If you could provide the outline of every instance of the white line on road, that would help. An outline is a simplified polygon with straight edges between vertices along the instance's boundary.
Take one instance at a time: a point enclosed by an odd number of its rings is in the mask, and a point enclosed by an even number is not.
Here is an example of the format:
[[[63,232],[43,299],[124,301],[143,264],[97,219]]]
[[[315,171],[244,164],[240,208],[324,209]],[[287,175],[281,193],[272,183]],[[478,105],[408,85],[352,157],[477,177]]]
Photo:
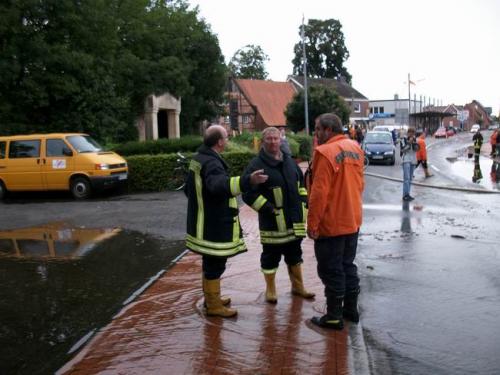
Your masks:
[[[439,168],[438,168],[433,165],[431,165],[431,169],[432,168],[436,171],[440,172]]]

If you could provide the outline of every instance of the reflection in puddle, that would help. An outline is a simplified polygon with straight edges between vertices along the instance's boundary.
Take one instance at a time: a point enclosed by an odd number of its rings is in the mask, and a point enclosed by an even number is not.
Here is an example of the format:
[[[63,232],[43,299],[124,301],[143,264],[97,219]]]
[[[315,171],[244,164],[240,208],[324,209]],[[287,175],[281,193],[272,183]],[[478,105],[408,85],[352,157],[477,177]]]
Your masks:
[[[470,158],[464,157],[460,157],[455,161],[450,164],[451,171],[452,173],[476,184],[491,190],[500,190],[500,168],[498,160],[494,160],[481,155],[479,158],[474,157]]]
[[[119,228],[107,229],[72,228],[66,225],[57,223],[37,227],[20,229],[0,232],[0,255],[37,258],[42,257],[77,258],[85,255],[93,249],[99,243],[114,236],[120,232]]]
[[[155,275],[165,270],[184,249],[184,242],[167,242],[135,232],[115,228],[100,229],[73,228],[62,224],[50,224],[35,228],[0,232],[0,355],[0,374],[38,374],[53,373],[70,358],[69,353],[83,337],[107,324],[134,292],[138,290]]]

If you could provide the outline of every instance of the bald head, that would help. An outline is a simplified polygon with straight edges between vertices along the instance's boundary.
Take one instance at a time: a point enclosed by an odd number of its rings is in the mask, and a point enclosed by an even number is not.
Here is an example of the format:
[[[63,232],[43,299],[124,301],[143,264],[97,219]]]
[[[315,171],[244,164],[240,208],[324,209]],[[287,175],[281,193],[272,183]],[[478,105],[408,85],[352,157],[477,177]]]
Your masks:
[[[220,125],[211,125],[211,126],[207,128],[205,132],[203,141],[205,145],[206,146],[211,148],[212,147],[216,146],[219,140],[224,139],[227,137],[227,133],[224,127]]]

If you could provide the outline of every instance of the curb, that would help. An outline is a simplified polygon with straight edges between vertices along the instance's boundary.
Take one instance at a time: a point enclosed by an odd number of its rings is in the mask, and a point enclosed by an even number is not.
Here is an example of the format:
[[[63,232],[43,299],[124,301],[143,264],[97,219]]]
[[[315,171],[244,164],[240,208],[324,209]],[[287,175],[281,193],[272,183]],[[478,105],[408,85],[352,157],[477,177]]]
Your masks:
[[[453,186],[445,186],[433,185],[424,183],[416,182],[412,182],[412,185],[417,186],[432,188],[446,190],[458,191],[475,193],[484,194],[500,194],[500,191],[474,188],[465,188]],[[384,175],[369,172],[365,172],[365,175],[377,178],[380,178],[392,181],[398,182],[402,182],[404,181],[400,178],[391,177]]]

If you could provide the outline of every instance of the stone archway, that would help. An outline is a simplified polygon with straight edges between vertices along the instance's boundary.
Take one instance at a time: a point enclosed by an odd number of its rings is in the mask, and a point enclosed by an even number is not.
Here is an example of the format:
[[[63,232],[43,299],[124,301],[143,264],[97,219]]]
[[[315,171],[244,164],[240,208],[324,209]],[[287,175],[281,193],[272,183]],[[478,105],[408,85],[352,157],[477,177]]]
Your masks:
[[[168,93],[166,93],[160,96],[151,95],[146,99],[145,108],[145,112],[142,118],[137,122],[137,126],[140,140],[155,140],[159,138],[180,138],[180,128],[179,117],[181,110],[181,99],[176,98]]]

